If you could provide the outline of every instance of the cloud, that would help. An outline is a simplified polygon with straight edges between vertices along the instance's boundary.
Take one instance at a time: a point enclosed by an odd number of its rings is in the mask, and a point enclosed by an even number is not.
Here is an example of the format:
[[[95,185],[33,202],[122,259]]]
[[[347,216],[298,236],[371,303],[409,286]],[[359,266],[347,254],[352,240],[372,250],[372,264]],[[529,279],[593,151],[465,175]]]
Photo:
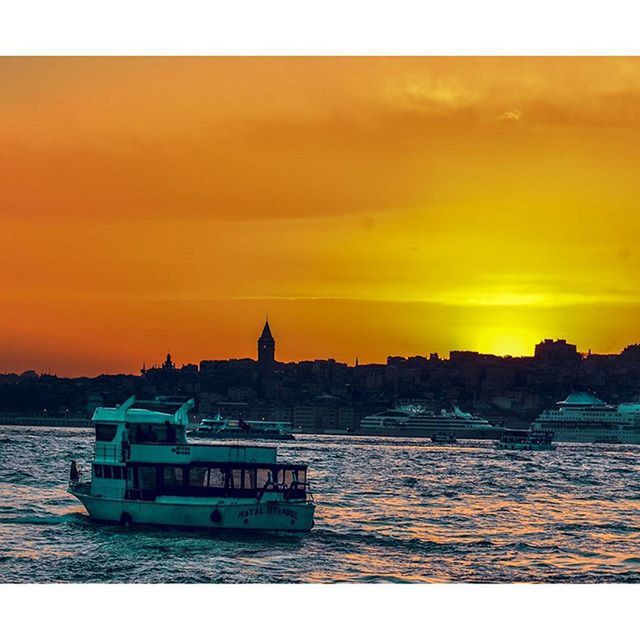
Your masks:
[[[523,115],[522,111],[518,110],[512,110],[510,111],[506,111],[500,114],[498,117],[499,120],[508,121],[519,121],[522,119]]]

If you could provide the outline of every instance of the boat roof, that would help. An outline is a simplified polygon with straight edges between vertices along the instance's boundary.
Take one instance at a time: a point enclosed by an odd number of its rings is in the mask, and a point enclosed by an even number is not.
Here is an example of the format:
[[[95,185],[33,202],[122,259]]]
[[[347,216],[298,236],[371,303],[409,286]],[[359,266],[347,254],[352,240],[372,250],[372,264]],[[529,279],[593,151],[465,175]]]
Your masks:
[[[573,392],[563,401],[557,402],[557,405],[562,406],[604,406],[607,404],[591,393],[585,392]]]
[[[137,401],[137,404],[149,404],[155,407],[164,404],[172,409],[171,412],[134,406],[136,400],[135,396],[131,396],[123,403],[114,407],[99,407],[95,409],[92,419],[95,422],[124,423],[129,422],[151,424],[162,424],[169,423],[175,425],[187,425],[189,421],[188,412],[195,404],[192,398],[183,403],[166,403]]]

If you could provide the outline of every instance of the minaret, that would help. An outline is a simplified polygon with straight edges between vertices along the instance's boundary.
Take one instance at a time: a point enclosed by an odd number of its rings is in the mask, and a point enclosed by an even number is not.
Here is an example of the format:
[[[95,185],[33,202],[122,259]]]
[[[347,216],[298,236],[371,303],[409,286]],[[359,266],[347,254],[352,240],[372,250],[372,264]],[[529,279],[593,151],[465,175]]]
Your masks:
[[[257,342],[258,350],[258,369],[261,374],[265,374],[272,370],[275,360],[275,341],[271,333],[269,323],[267,319],[263,328],[262,333]]]

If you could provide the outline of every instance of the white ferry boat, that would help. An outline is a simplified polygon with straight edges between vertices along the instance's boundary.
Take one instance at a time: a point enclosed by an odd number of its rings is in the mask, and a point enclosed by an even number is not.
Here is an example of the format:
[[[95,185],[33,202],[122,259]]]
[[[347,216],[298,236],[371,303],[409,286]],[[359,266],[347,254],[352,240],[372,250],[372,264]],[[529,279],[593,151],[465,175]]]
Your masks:
[[[223,417],[218,413],[214,418],[205,418],[195,427],[187,430],[187,435],[198,437],[211,437],[211,434],[218,432],[218,431],[227,427],[229,423],[228,419]]]
[[[188,444],[186,436],[189,409],[194,406],[191,400],[169,411],[157,409],[157,403],[135,403],[135,396],[118,407],[97,407],[93,416],[96,437],[94,458],[91,464],[90,478],[86,481],[78,474],[76,464],[72,463],[69,492],[80,500],[92,518],[99,521],[118,522],[125,526],[136,524],[240,530],[290,532],[308,532],[313,526],[315,505],[306,480],[307,466],[302,464],[282,464],[277,462],[275,447],[267,447],[200,444]],[[155,408],[140,407],[146,404]]]
[[[370,435],[414,437],[425,437],[441,439],[450,438],[497,439],[502,431],[500,427],[494,426],[484,419],[462,411],[456,407],[450,412],[443,410],[439,413],[430,412],[414,406],[408,406],[388,410],[363,418],[360,424],[359,433]]]
[[[247,439],[294,440],[293,429],[290,422],[276,421],[259,421],[229,420],[219,414],[212,418],[204,418],[198,426],[187,431],[188,437],[220,439],[236,439],[240,438]]]
[[[557,403],[557,408],[545,410],[532,424],[532,430],[554,431],[553,441],[566,442],[609,443],[640,444],[640,403],[607,404],[591,393],[581,392],[573,392],[563,401]]]
[[[552,450],[556,447],[552,444],[553,435],[553,431],[534,431],[530,429],[523,430],[515,429],[505,429],[496,444],[496,448],[507,450],[516,450],[533,451]]]

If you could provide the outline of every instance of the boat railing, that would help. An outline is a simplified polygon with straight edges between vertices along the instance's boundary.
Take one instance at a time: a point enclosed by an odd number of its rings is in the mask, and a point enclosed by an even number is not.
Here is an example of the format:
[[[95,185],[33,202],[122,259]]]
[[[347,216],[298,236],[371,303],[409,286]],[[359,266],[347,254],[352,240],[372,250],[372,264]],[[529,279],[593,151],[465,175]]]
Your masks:
[[[98,458],[109,461],[118,462],[123,462],[125,459],[125,448],[118,444],[119,445],[101,442],[96,442],[94,448],[94,455],[96,459]]]

